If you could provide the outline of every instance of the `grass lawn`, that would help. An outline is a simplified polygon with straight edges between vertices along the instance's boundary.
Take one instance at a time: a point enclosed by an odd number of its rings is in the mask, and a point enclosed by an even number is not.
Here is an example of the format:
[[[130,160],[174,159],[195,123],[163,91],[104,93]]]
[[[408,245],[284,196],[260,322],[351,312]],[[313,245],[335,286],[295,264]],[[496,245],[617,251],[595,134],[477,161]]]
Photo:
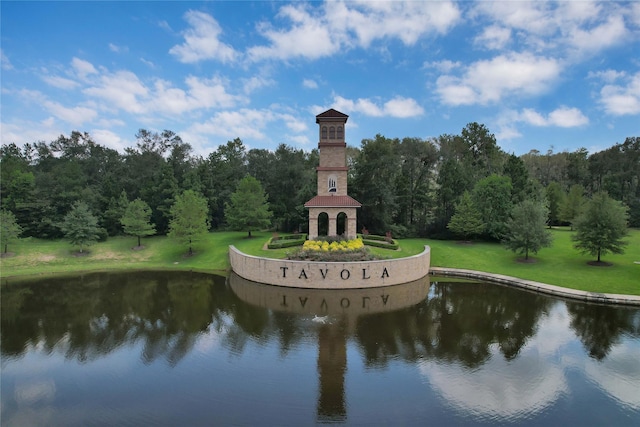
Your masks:
[[[271,236],[271,232],[253,233],[254,238],[247,239],[247,232],[214,232],[208,234],[205,239],[194,244],[194,256],[186,257],[187,248],[165,237],[144,238],[141,243],[146,247],[141,250],[132,250],[138,241],[131,237],[116,237],[89,247],[87,256],[76,256],[74,247],[64,240],[52,241],[26,238],[8,248],[16,255],[0,259],[0,277],[37,274],[41,275],[74,271],[138,269],[178,269],[214,272],[225,272],[228,268],[228,246],[232,244],[245,253],[274,258],[284,258],[289,249],[267,250],[264,245]],[[526,264],[517,262],[517,256],[499,244],[481,242],[470,244],[424,239],[400,239],[401,250],[391,251],[379,248],[370,248],[373,253],[390,258],[404,257],[420,253],[425,245],[431,246],[431,265],[436,266],[471,269],[508,275],[576,289],[599,292],[640,295],[640,265],[633,262],[640,262],[640,230],[631,230],[628,245],[623,255],[605,255],[601,260],[613,263],[611,267],[594,267],[586,264],[593,257],[582,255],[573,248],[569,229],[560,228],[552,230],[554,237],[553,247],[543,249],[535,257],[537,262]]]

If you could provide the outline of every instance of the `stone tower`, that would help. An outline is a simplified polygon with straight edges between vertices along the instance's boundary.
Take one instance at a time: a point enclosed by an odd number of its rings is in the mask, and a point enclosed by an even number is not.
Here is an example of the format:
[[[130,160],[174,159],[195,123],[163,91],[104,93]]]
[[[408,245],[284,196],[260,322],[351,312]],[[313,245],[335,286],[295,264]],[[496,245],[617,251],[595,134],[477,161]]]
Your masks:
[[[360,203],[347,195],[347,182],[348,168],[346,160],[345,126],[349,116],[333,109],[330,109],[316,116],[316,122],[319,126],[319,141],[318,145],[320,154],[319,165],[317,169],[317,195],[303,205],[309,210],[309,239],[313,240],[319,236],[319,223],[323,221],[322,217],[326,214],[328,221],[328,227],[327,236],[343,235],[350,239],[355,238],[357,233],[357,208],[361,207]]]

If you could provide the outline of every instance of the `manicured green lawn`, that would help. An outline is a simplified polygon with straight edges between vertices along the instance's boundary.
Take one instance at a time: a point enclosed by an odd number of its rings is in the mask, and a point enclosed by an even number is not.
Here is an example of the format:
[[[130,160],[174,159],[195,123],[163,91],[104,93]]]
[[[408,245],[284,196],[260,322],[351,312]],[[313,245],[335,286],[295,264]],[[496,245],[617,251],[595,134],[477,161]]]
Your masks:
[[[247,240],[245,232],[212,232],[203,241],[194,244],[194,256],[186,257],[187,248],[165,237],[144,238],[142,242],[146,249],[135,251],[130,249],[137,244],[134,237],[116,237],[90,247],[88,255],[79,257],[74,255],[75,248],[65,241],[51,241],[27,238],[8,248],[15,256],[0,259],[0,277],[34,274],[46,274],[76,271],[136,269],[176,269],[221,272],[228,270],[228,246],[232,244],[245,253],[274,258],[284,258],[288,249],[271,250],[265,249],[265,244],[271,236],[271,232],[253,233],[254,238]],[[503,274],[571,288],[600,292],[640,295],[640,265],[633,262],[640,262],[640,230],[630,230],[629,243],[623,255],[606,255],[601,259],[614,264],[610,267],[594,267],[586,264],[592,257],[583,255],[573,249],[569,229],[553,229],[554,242],[552,247],[543,249],[535,257],[537,262],[526,264],[517,262],[517,256],[499,244],[481,242],[470,244],[424,239],[405,239],[400,241],[401,250],[393,251],[371,247],[372,252],[391,258],[410,256],[421,252],[426,244],[431,247],[431,265],[470,269]]]
[[[640,230],[630,230],[630,234],[627,238],[629,244],[622,255],[604,255],[601,260],[614,264],[609,267],[595,267],[586,264],[595,258],[588,255],[583,255],[573,248],[570,236],[574,234],[567,228],[552,229],[554,239],[552,247],[542,249],[535,257],[536,263],[526,264],[517,262],[518,256],[498,244],[486,243],[476,243],[466,245],[451,241],[428,241],[432,251],[431,266],[437,266],[470,269],[507,275],[575,289],[598,292],[640,295],[640,265],[634,262],[640,262]]]

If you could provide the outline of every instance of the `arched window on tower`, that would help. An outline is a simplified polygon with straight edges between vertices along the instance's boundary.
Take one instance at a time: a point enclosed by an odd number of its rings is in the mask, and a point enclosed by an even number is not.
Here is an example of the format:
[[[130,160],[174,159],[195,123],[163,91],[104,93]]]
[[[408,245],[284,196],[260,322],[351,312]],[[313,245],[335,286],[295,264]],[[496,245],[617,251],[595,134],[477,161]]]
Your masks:
[[[337,192],[337,179],[335,175],[332,175],[328,177],[328,192]]]
[[[338,126],[337,129],[337,139],[342,140],[344,137],[343,127],[342,126]]]
[[[335,139],[335,127],[331,126],[329,129],[329,139]]]
[[[321,139],[327,139],[327,128],[326,126],[322,126],[321,133]]]

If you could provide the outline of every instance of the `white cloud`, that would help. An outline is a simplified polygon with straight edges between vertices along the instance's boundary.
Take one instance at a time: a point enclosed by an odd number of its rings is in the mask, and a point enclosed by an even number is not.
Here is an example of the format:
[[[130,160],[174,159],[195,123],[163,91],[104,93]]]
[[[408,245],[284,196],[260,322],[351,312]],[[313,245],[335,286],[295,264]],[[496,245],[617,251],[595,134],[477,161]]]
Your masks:
[[[119,71],[112,74],[107,74],[100,76],[98,83],[94,86],[83,89],[85,94],[99,98],[107,102],[111,106],[129,113],[145,113],[145,108],[140,102],[139,97],[146,97],[149,91],[133,72],[127,71]]]
[[[43,75],[42,79],[48,84],[55,87],[66,90],[73,89],[79,86],[79,82],[66,78],[57,76],[53,76]]]
[[[637,72],[636,74],[625,79],[623,83],[618,85],[610,84],[603,86],[600,92],[600,102],[608,114],[619,116],[622,115],[631,115],[640,114],[640,72]]]
[[[361,47],[367,47],[375,40],[387,38],[399,39],[406,45],[413,45],[422,37],[431,33],[444,34],[460,20],[460,12],[455,3],[448,2],[393,1],[389,2],[364,1],[340,2],[326,4],[326,17],[334,31],[343,31],[349,34],[353,33],[356,37],[355,43]]]
[[[612,83],[619,79],[624,77],[627,73],[624,71],[618,71],[610,69],[605,70],[593,72],[590,71],[588,74],[588,78],[597,78],[602,80],[607,83]]]
[[[77,75],[82,79],[86,78],[88,75],[97,74],[98,72],[94,66],[90,62],[74,57],[71,63],[72,67]]]
[[[304,79],[303,81],[303,85],[305,88],[312,89],[317,89],[318,87],[318,85],[316,81],[309,79]]]
[[[325,2],[322,7],[312,9],[307,5],[287,5],[280,8],[278,16],[290,22],[290,27],[285,29],[276,28],[270,23],[263,23],[258,26],[258,31],[267,39],[268,44],[249,48],[247,54],[252,60],[301,58],[313,60],[329,56],[354,47],[368,48],[373,41],[385,39],[397,39],[406,45],[413,45],[423,36],[435,33],[444,34],[460,20],[460,11],[453,2],[430,2],[402,1],[383,2],[361,1]]]
[[[589,120],[579,109],[575,108],[561,107],[551,112],[547,120],[549,126],[565,127],[565,128],[582,126],[588,124]]]
[[[480,60],[468,66],[461,77],[445,75],[438,78],[436,82],[436,92],[440,97],[443,103],[451,105],[469,105],[494,103],[501,101],[503,97],[508,96],[537,95],[548,90],[549,86],[558,78],[562,68],[559,62],[555,59],[538,56],[528,53],[507,53],[488,60]]]
[[[472,18],[476,18],[478,24],[483,25],[488,21],[505,29],[510,29],[512,37],[535,51],[552,49],[556,55],[590,56],[605,48],[628,41],[628,30],[625,25],[624,14],[633,14],[632,6],[611,3],[605,8],[602,3],[590,1],[528,2],[513,1],[507,2],[491,2],[476,2],[468,14]],[[496,40],[486,36],[486,29],[477,42],[485,39]]]
[[[94,129],[89,133],[94,141],[99,144],[124,153],[124,149],[132,144],[132,142],[124,140],[117,134],[109,130],[103,129]]]
[[[109,48],[112,52],[119,53],[123,53],[128,52],[128,47],[124,46],[119,46],[112,43],[109,43]]]
[[[400,118],[404,118],[420,116],[424,114],[424,110],[414,99],[410,98],[397,97],[388,101],[384,105],[384,110],[386,114],[395,117]]]
[[[169,53],[176,56],[179,61],[185,63],[194,63],[204,60],[213,59],[218,60],[224,63],[234,61],[237,56],[237,52],[230,46],[224,43],[219,40],[222,30],[216,20],[211,16],[202,12],[191,10],[185,13],[184,18],[191,27],[183,32],[185,43],[174,46],[169,50]]]
[[[593,28],[581,29],[583,28],[576,28],[570,32],[568,39],[569,43],[580,52],[595,52],[616,44],[621,43],[627,38],[627,30],[622,16],[618,15],[614,15],[609,17],[606,22]]]
[[[60,134],[64,133],[63,127],[59,126],[53,117],[48,117],[41,121],[24,121],[20,120],[10,123],[4,122],[0,123],[0,138],[3,143],[16,143],[18,146],[28,142],[46,141],[47,142],[55,140]]]
[[[142,57],[139,58],[141,62],[153,69],[154,67],[155,69],[155,64],[153,62],[146,59]]]
[[[545,115],[531,108],[525,108],[520,111],[510,110],[502,111],[496,121],[498,128],[496,135],[497,139],[506,141],[522,137],[523,136],[517,126],[522,123],[537,127],[553,127],[570,128],[583,126],[589,124],[589,119],[577,108],[562,106]]]
[[[511,29],[499,26],[500,25],[491,25],[493,26],[486,27],[481,34],[476,37],[474,41],[476,44],[488,49],[498,50],[503,48],[507,45],[511,38]]]
[[[426,68],[433,68],[440,72],[445,73],[449,73],[455,69],[460,67],[463,64],[459,61],[441,60],[442,61],[425,62],[423,66]]]
[[[209,119],[202,123],[196,123],[187,130],[192,133],[218,136],[231,139],[241,136],[245,138],[263,140],[265,136],[264,130],[266,126],[273,118],[272,114],[267,111],[247,109],[242,109],[235,111],[225,111],[216,113]]]
[[[570,127],[576,127],[588,124],[589,120],[579,109],[562,106],[548,114],[548,116],[546,117],[532,109],[523,109],[519,116],[518,121],[524,122],[534,126],[545,127],[552,126],[569,128]]]
[[[43,105],[45,109],[59,119],[78,127],[83,125],[84,123],[93,121],[98,115],[95,109],[82,106],[70,107],[66,107],[56,102],[50,101],[45,101]]]
[[[9,59],[5,54],[3,50],[0,49],[0,60],[1,68],[4,70],[11,70],[14,68]]]
[[[272,25],[265,23],[259,25],[258,30],[269,42],[269,46],[255,46],[248,49],[247,54],[253,60],[276,59],[284,59],[300,57],[310,59],[316,59],[334,54],[339,51],[340,45],[338,41],[339,35],[332,33],[323,18],[319,16],[312,16],[306,9],[304,5],[288,5],[281,8],[278,15],[293,22],[291,28],[284,30],[275,29]]]
[[[344,111],[359,112],[367,116],[378,117],[387,116],[397,118],[406,118],[420,116],[424,114],[424,110],[414,99],[410,98],[396,97],[388,101],[381,105],[370,99],[361,98],[354,101],[340,96],[335,96],[333,105],[337,110]]]
[[[267,78],[260,76],[254,76],[250,78],[243,81],[243,90],[245,94],[249,94],[261,88],[266,87],[273,86],[276,84],[275,80]]]

